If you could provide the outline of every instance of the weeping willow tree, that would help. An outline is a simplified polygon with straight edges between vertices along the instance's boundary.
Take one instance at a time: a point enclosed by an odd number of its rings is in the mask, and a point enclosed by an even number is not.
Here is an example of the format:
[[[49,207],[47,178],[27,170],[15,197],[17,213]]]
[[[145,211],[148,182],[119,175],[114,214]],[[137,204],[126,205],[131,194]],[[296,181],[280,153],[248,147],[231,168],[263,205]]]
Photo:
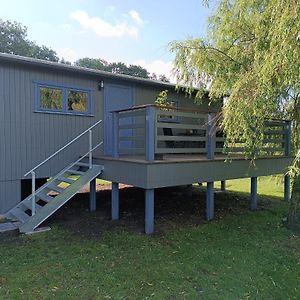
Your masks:
[[[225,132],[229,143],[234,144],[237,137],[241,138],[245,141],[246,151],[250,153],[262,146],[264,122],[266,118],[283,118],[292,120],[292,125],[294,152],[296,158],[290,172],[293,178],[291,202],[288,220],[291,226],[300,226],[300,152],[299,148],[300,140],[300,6],[299,0],[220,0],[216,11],[209,21],[207,38],[189,38],[183,41],[176,41],[171,43],[170,48],[175,54],[174,71],[178,84],[186,86],[190,92],[195,86],[200,89],[197,96],[201,99],[201,87],[208,88],[211,99],[216,99],[225,95],[228,96],[223,112],[222,127]]]

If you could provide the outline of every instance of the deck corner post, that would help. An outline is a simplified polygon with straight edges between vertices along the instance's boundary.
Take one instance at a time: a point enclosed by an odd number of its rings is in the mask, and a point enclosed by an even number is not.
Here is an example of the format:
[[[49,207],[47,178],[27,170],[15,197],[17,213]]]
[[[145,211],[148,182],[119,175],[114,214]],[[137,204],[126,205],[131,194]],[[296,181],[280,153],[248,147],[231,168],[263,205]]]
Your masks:
[[[284,200],[285,202],[289,202],[290,198],[290,190],[291,180],[289,175],[287,173],[284,177]]]
[[[207,158],[210,159],[214,159],[215,149],[215,115],[214,113],[210,113],[208,114],[207,131],[206,133],[207,137]]]
[[[155,157],[155,113],[156,111],[154,106],[148,106],[146,109],[146,130],[145,139],[146,137],[145,144],[146,149],[145,147],[146,160],[149,161],[153,161]]]
[[[94,180],[90,181],[90,211],[95,211],[96,209],[96,179],[92,179]]]
[[[152,234],[154,231],[154,189],[145,189],[145,233],[148,234]]]
[[[111,216],[112,220],[119,220],[119,184],[114,182],[112,182],[112,186],[111,205]]]
[[[224,180],[222,181],[221,182],[221,191],[225,192],[226,190],[226,181]]]
[[[257,208],[257,177],[251,177],[251,191],[250,208],[252,210],[256,210]]]
[[[209,221],[213,219],[214,217],[214,182],[207,182],[206,200],[206,220]]]
[[[114,158],[118,158],[119,156],[119,116],[118,112],[112,112],[112,121],[113,125],[112,135],[112,155]]]
[[[291,121],[287,120],[286,122],[285,120],[285,131],[284,148],[285,156],[290,156],[291,154]]]

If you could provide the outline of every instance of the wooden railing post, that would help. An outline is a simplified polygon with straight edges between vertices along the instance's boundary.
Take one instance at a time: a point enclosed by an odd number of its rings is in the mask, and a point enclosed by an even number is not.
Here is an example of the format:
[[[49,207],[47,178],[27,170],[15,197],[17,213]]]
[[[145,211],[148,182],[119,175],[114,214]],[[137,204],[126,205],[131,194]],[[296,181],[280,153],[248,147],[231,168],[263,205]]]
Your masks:
[[[285,121],[285,155],[287,156],[291,155],[291,121]]]
[[[118,112],[112,112],[112,121],[113,125],[112,136],[112,155],[114,158],[118,158],[119,156],[119,116]]]
[[[145,147],[146,155],[146,160],[151,161],[155,160],[155,139],[156,141],[155,134],[156,136],[155,128],[156,108],[152,106],[148,106],[146,109],[146,133],[145,137],[146,139],[145,143],[146,149]]]
[[[210,159],[214,159],[215,145],[215,138],[216,134],[215,125],[215,115],[214,113],[210,113],[208,114],[207,131],[206,133],[207,137],[207,158]]]
[[[285,144],[284,142],[285,150],[285,156],[290,156],[291,154],[291,121],[285,121]],[[287,203],[290,199],[290,185],[291,180],[289,175],[287,174],[285,174],[284,179],[284,199]]]

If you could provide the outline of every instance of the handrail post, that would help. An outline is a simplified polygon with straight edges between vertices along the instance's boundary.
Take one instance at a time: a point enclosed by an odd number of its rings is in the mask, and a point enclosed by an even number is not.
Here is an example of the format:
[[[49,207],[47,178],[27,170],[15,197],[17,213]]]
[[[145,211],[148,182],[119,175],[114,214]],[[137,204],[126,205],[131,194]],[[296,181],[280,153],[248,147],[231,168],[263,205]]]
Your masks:
[[[118,158],[119,156],[119,116],[118,112],[114,111],[113,113],[112,111],[112,121],[113,125],[112,140],[112,147],[113,147],[112,151],[112,155],[114,158]]]
[[[145,137],[146,139],[145,143],[146,149],[146,160],[149,161],[154,161],[155,157],[155,143],[156,139],[155,135],[156,135],[155,129],[156,125],[155,126],[156,118],[155,112],[156,114],[156,108],[152,106],[148,106],[146,109],[146,133]]]
[[[287,120],[289,121],[285,121],[285,156],[287,156],[291,155],[291,121]]]
[[[285,132],[284,139],[285,137],[284,148],[284,152],[285,156],[290,156],[291,154],[291,121],[285,121]],[[290,199],[290,184],[291,178],[290,180],[290,176],[287,172],[284,177],[284,199],[287,203]]]
[[[90,128],[89,133],[89,167],[91,170],[92,166],[92,131]]]
[[[35,172],[33,171],[31,172],[32,180],[32,202],[31,215],[34,216],[36,212],[35,200],[36,196],[35,180],[36,179]]]
[[[210,159],[214,159],[215,145],[215,122],[214,117],[215,119],[215,115],[214,113],[210,113],[208,114],[207,131],[206,133],[207,137],[207,158]]]

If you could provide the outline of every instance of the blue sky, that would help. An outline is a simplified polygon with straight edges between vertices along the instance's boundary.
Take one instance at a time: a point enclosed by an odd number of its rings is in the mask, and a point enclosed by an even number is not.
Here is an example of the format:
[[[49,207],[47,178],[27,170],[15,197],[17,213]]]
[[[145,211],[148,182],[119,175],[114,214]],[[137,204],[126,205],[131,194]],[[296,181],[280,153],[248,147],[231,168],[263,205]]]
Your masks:
[[[196,37],[205,35],[207,18],[212,10],[203,6],[201,0],[175,0],[171,1],[143,0],[55,0],[49,1],[25,0],[0,0],[0,18],[17,21],[28,27],[28,38],[34,40],[39,44],[43,44],[52,48],[62,57],[72,62],[81,57],[93,57],[102,58],[109,61],[120,61],[133,64],[139,64],[145,67],[151,72],[168,75],[173,57],[167,48],[169,42],[175,40],[181,40],[191,36]]]

